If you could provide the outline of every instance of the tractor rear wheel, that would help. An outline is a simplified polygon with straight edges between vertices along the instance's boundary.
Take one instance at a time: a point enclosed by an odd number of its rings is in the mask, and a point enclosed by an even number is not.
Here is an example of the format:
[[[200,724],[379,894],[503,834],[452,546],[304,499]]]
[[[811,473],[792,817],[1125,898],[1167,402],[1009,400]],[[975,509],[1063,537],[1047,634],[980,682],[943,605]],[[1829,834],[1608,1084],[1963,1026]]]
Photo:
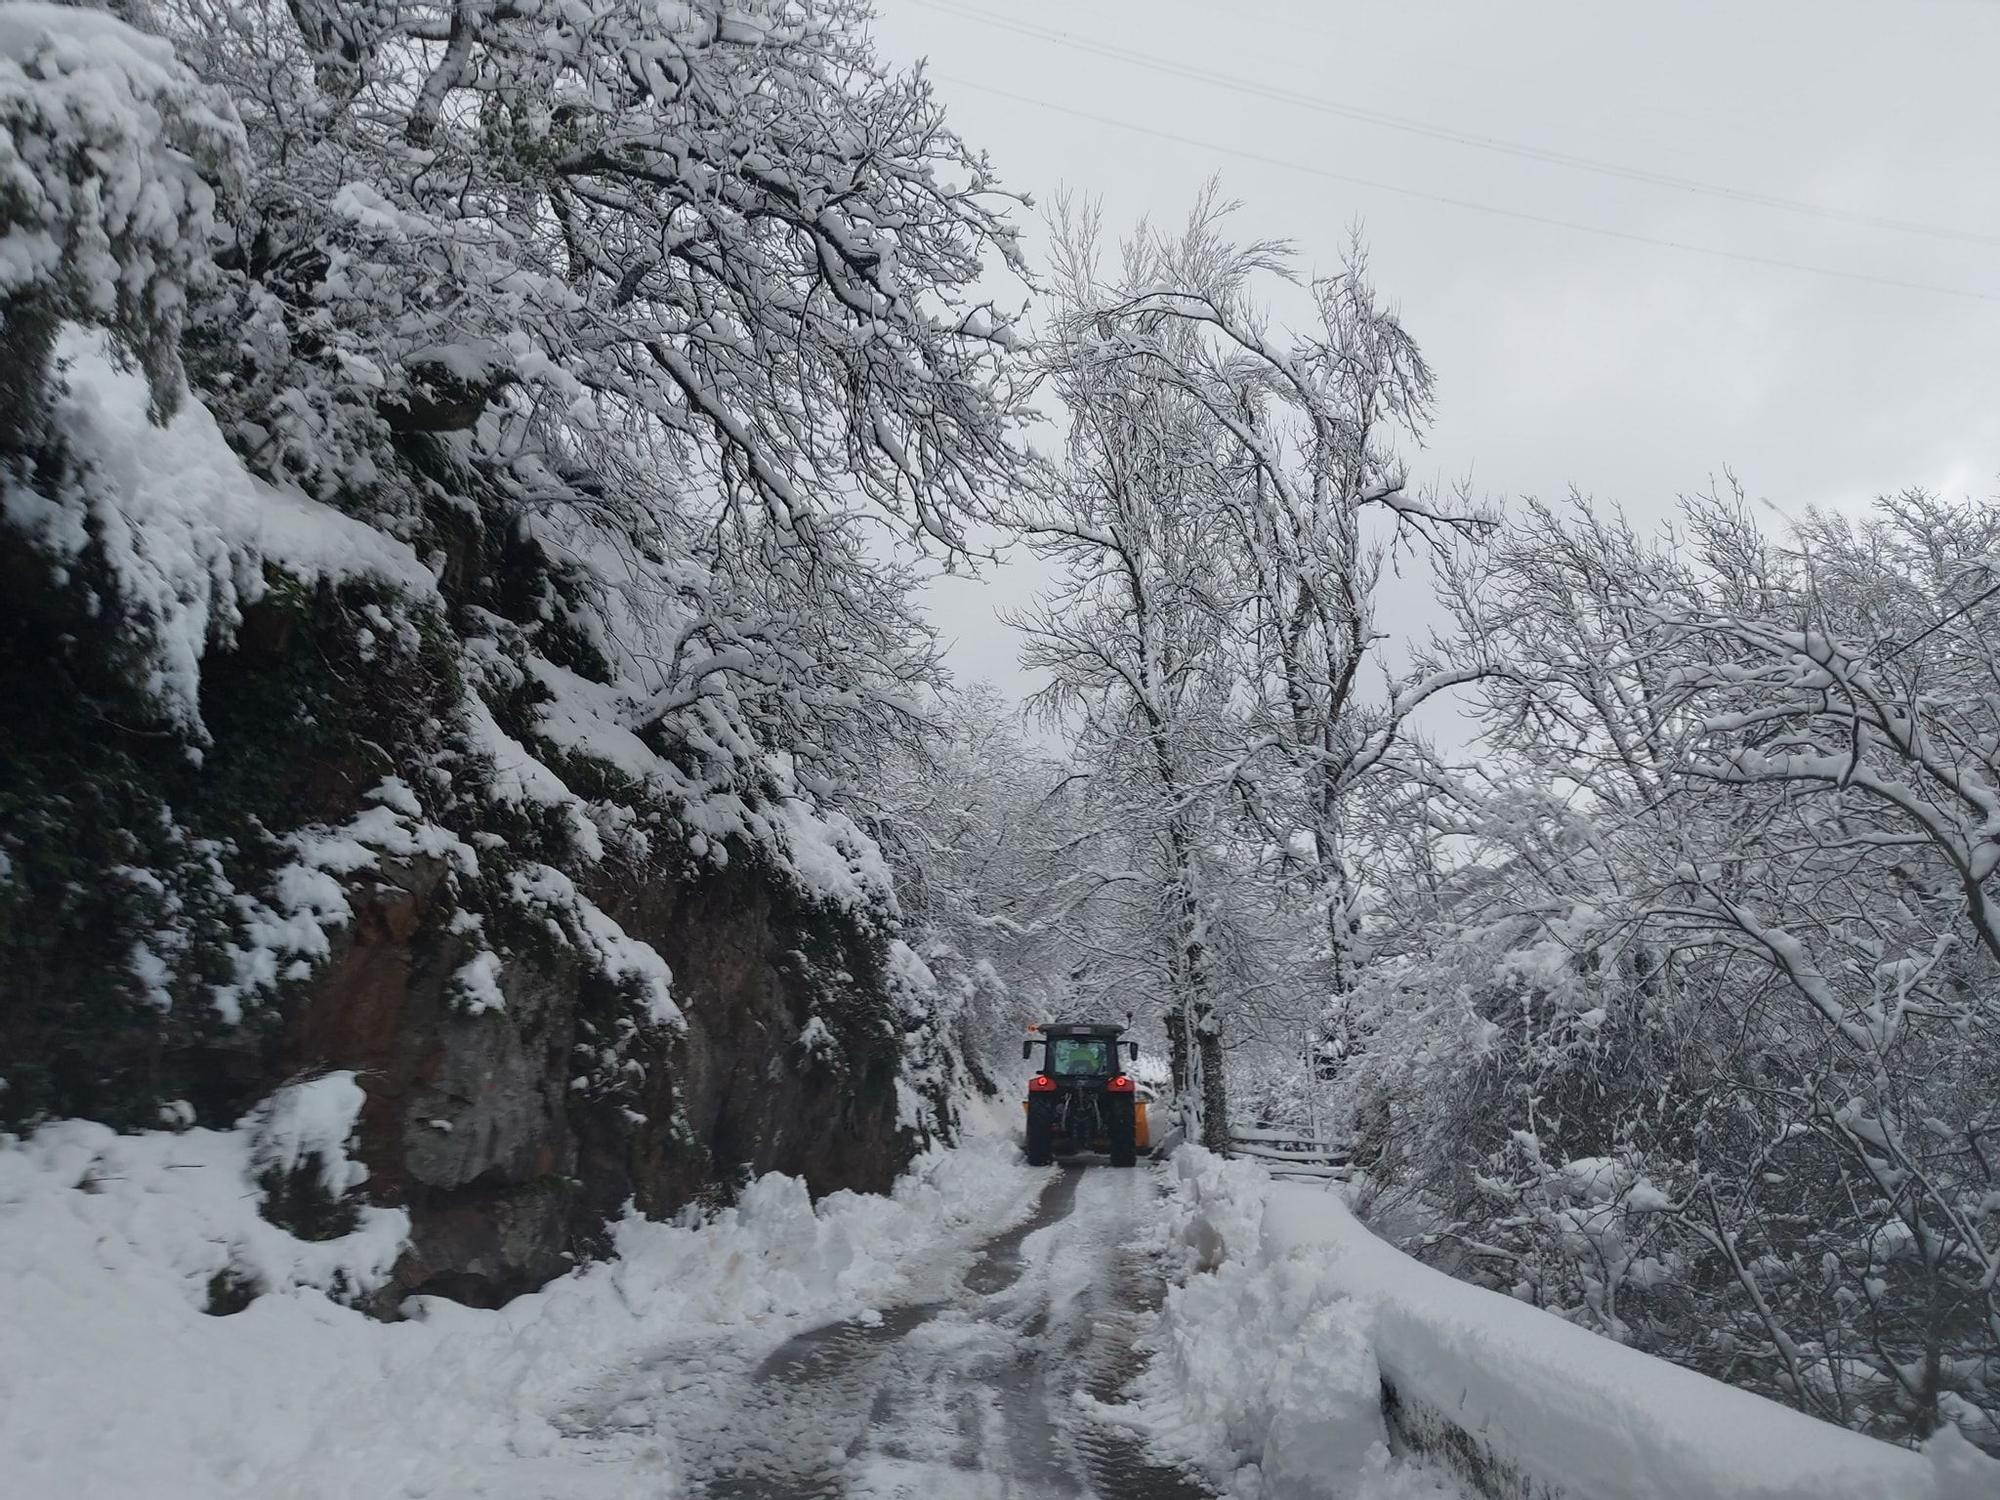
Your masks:
[[[1136,1122],[1133,1096],[1128,1093],[1123,1096],[1107,1095],[1107,1105],[1110,1164],[1114,1167],[1129,1168],[1136,1165]]]
[[[1026,1107],[1025,1150],[1027,1163],[1032,1166],[1047,1166],[1053,1162],[1053,1136],[1054,1112],[1051,1101],[1030,1098]]]

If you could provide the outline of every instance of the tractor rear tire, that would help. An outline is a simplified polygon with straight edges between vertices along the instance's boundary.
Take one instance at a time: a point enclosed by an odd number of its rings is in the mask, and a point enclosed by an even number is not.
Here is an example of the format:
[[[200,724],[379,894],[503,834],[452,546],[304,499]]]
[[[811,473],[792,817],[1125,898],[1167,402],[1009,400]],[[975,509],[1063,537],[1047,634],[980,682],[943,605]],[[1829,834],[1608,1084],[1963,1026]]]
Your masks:
[[[1029,1166],[1047,1166],[1053,1163],[1053,1141],[1054,1111],[1049,1103],[1038,1099],[1030,1099],[1027,1104],[1025,1131],[1025,1156]]]
[[[1110,1165],[1119,1168],[1130,1168],[1136,1166],[1136,1123],[1133,1097],[1128,1094],[1123,1097],[1109,1096],[1108,1127]]]

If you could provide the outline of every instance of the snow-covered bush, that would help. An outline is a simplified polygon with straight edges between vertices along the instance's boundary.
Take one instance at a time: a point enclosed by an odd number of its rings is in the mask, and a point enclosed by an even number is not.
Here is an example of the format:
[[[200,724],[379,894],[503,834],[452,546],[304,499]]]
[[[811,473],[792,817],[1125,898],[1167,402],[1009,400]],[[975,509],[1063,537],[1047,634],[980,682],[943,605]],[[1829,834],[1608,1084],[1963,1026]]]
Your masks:
[[[2000,728],[1990,690],[1991,575],[2000,511],[1904,495],[1860,523],[1810,516],[1787,544],[1762,535],[1726,497],[1689,504],[1686,545],[1646,545],[1614,518],[1537,508],[1455,580],[1468,634],[1510,667],[1480,689],[1493,752],[1480,785],[1443,788],[1431,816],[1465,841],[1441,867],[1428,924],[1400,961],[1374,967],[1351,999],[1365,1041],[1335,1085],[1375,1178],[1415,1200],[1433,1251],[1460,1271],[1606,1333],[1873,1433],[1918,1438],[1949,1421],[1978,1444],[2000,1445],[2000,1190],[1988,1137],[2000,1074],[1999,949],[1989,914]]]
[[[181,395],[180,341],[191,288],[210,274],[211,238],[217,228],[217,191],[241,168],[243,136],[224,94],[197,81],[168,45],[94,11],[24,2],[0,10],[0,351],[8,370],[0,380],[0,437],[11,445],[35,432],[56,335],[65,320],[108,329],[117,348],[145,370],[155,415],[168,416]]]

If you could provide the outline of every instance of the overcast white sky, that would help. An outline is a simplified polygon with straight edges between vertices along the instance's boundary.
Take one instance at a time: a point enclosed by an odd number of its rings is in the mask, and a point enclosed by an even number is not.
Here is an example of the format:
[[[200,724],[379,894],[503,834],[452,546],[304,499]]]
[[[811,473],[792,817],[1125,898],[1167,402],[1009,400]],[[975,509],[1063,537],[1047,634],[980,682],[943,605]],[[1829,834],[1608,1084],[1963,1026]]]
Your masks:
[[[1219,171],[1246,235],[1293,239],[1305,269],[1336,264],[1349,222],[1363,223],[1379,288],[1395,299],[1439,376],[1439,419],[1412,472],[1502,498],[1582,489],[1649,518],[1726,467],[1779,508],[1863,504],[1874,493],[1922,484],[1955,495],[2000,496],[2000,2],[1989,0],[1604,4],[1394,0],[878,0],[880,50],[902,64],[926,58],[958,131],[990,155],[1004,183],[1049,204],[1062,186],[1103,198],[1110,224],[1180,218],[1205,178]],[[991,616],[1035,587],[1033,566],[1016,562],[979,584],[941,584],[931,595],[958,673],[1024,692],[1011,637]],[[1689,191],[1357,119],[1347,109],[1726,190]],[[1820,205],[1833,215],[1792,212],[1744,196]],[[1503,209],[1524,219],[1433,201],[1442,197]],[[1854,221],[1856,217],[1929,227],[1935,234]],[[1640,240],[1728,251],[1737,260]],[[1031,256],[1046,238],[1030,223]]]

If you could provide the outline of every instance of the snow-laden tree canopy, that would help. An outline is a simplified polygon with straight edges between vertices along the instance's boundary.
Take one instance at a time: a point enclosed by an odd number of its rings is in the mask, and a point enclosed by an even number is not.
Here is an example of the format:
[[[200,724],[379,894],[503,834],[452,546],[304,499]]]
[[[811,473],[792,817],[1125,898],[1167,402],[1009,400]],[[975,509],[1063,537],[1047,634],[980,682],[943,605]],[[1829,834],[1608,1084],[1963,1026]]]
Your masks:
[[[923,738],[941,678],[933,636],[911,603],[919,555],[962,561],[1022,464],[1012,318],[979,290],[989,270],[1019,269],[1008,196],[947,125],[925,79],[880,65],[852,0],[774,4],[487,0],[426,4],[160,0],[104,11],[21,4],[0,16],[0,338],[7,348],[6,558],[36,580],[35,623],[84,686],[42,676],[64,708],[116,724],[98,780],[132,788],[136,812],[103,812],[127,880],[109,880],[100,962],[118,993],[180,1015],[236,1019],[313,972],[352,913],[341,888],[407,858],[445,858],[469,953],[458,989],[483,1014],[526,929],[584,958],[631,1009],[593,1048],[595,1077],[628,1075],[641,1037],[675,1019],[665,964],[638,951],[603,909],[622,882],[716,868],[747,851],[792,890],[888,943],[899,920],[890,871],[847,809],[884,746]],[[145,762],[236,764],[256,734],[356,781],[325,812],[172,786]],[[260,718],[242,687],[215,686],[249,648],[285,656],[304,630],[314,647]],[[883,1035],[925,1034],[921,982],[883,986]],[[22,792],[51,831],[76,813],[28,778]],[[132,412],[128,359],[144,375],[157,437]],[[20,856],[52,906],[65,886]]]
[[[0,377],[0,433],[16,441],[29,435],[40,412],[37,387],[45,378],[58,327],[64,319],[105,328],[152,378],[156,414],[169,414],[182,381],[179,346],[189,286],[205,277],[219,185],[233,180],[242,163],[243,139],[224,95],[199,83],[177,62],[169,45],[95,13],[21,3],[0,11],[0,297],[8,371]]]
[[[990,511],[993,481],[1012,470],[1011,320],[974,291],[985,262],[1015,263],[1015,241],[985,162],[958,142],[921,77],[887,72],[872,56],[858,3],[670,5],[509,0],[446,4],[217,3],[169,0],[159,13],[209,77],[226,80],[265,170],[237,219],[243,255],[256,280],[276,291],[342,368],[377,382],[376,405],[397,430],[466,431],[510,389],[509,426],[534,413],[586,440],[656,444],[680,466],[704,461],[726,505],[761,511],[778,546],[810,545],[818,519],[861,496],[946,548],[964,546],[963,524]]]

